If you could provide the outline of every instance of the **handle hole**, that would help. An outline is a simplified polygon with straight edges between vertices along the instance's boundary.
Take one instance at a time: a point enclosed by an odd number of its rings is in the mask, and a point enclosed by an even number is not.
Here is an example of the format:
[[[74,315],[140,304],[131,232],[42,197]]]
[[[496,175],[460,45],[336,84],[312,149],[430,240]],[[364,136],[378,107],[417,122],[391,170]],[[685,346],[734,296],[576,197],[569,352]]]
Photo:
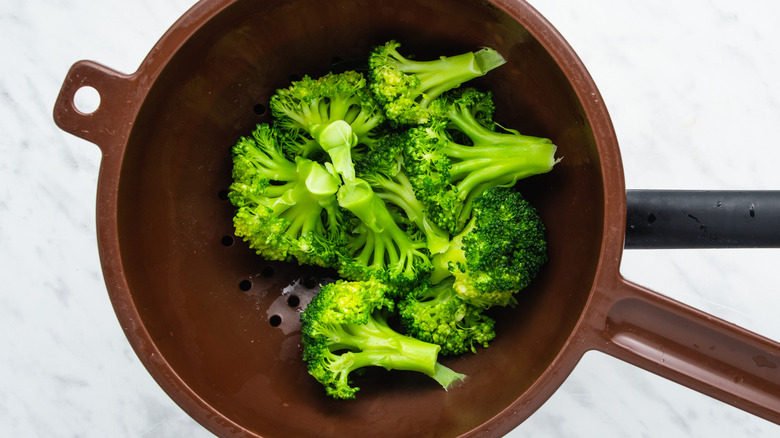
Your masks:
[[[75,109],[81,113],[86,115],[94,113],[99,108],[101,101],[100,93],[93,87],[89,86],[83,86],[74,92],[73,102]]]

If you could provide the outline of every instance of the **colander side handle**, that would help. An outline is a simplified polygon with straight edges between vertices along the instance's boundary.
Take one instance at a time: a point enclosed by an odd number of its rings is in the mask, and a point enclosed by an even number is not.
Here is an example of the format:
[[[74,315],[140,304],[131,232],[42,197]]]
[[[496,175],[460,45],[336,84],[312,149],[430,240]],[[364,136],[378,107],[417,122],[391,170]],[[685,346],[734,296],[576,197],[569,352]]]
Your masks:
[[[86,59],[75,63],[69,70],[64,80],[54,106],[53,115],[56,125],[66,132],[96,144],[106,153],[112,145],[123,144],[127,137],[138,104],[131,94],[134,87],[134,76],[123,74],[95,62]],[[99,95],[99,105],[91,112],[80,111],[76,104],[76,93],[84,87],[92,87]]]
[[[593,348],[769,421],[780,425],[780,343],[771,340],[621,278],[598,300],[602,307],[590,315],[596,315],[593,321],[594,332],[600,341]]]

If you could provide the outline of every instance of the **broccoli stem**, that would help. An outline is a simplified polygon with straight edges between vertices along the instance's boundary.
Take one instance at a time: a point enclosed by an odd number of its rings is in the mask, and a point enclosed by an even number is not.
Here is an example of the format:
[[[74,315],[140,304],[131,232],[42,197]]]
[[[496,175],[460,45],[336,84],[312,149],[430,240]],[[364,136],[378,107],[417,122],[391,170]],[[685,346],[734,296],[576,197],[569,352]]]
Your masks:
[[[334,168],[342,177],[346,181],[352,181],[355,177],[355,172],[353,162],[351,156],[351,150],[357,143],[357,137],[353,132],[351,127],[345,120],[337,120],[331,123],[311,125],[311,131],[312,135],[319,144],[329,155]]]
[[[360,253],[355,258],[361,263],[369,267],[381,269],[388,269],[395,274],[402,273],[411,279],[415,274],[415,267],[412,258],[416,257],[428,260],[427,256],[418,250],[424,244],[416,244],[398,225],[382,199],[377,196],[366,181],[356,178],[353,182],[342,185],[337,194],[339,206],[353,213],[370,232],[366,233],[365,244]]]
[[[424,233],[427,243],[427,247],[432,254],[440,253],[445,250],[449,244],[449,234],[431,221],[425,213],[425,208],[421,201],[416,198],[413,187],[408,178],[403,172],[399,172],[392,180],[382,176],[377,176],[371,179],[371,184],[383,190],[376,192],[377,196],[386,202],[394,204],[401,208],[406,214],[409,220],[413,223]]]
[[[310,193],[302,183],[294,186],[292,190],[286,192],[283,196],[278,198],[270,206],[273,216],[279,217],[287,219],[290,223],[285,232],[290,237],[297,238],[305,234],[316,230],[320,231],[317,224],[321,224],[320,215],[322,208],[310,197]]]
[[[400,370],[421,372],[435,379],[446,388],[460,375],[440,366],[437,362],[441,346],[401,334],[388,325],[385,311],[376,309],[365,322],[357,323],[349,323],[331,327],[330,336],[332,342],[328,347],[331,352],[335,352],[339,350],[348,350],[341,355],[340,366],[346,366],[349,372],[363,367],[374,366],[379,366],[389,370]]]
[[[505,63],[505,59],[493,49],[485,48],[475,52],[469,52],[447,57],[442,57],[437,60],[423,61],[415,61],[404,58],[394,57],[398,62],[397,69],[403,72],[416,74],[420,81],[419,89],[422,93],[423,99],[420,105],[424,108],[433,100],[446,91],[459,86],[463,83],[475,78],[482,76],[491,70]]]
[[[466,260],[465,253],[463,249],[463,237],[469,234],[475,227],[476,221],[473,217],[460,233],[453,238],[446,251],[435,255],[431,259],[433,267],[430,277],[431,283],[435,285],[454,274],[450,269],[450,264],[453,264],[456,269],[458,265],[465,266]]]
[[[263,205],[270,206],[269,200],[273,200],[282,196],[288,191],[293,189],[297,183],[297,181],[290,182],[286,182],[277,184],[267,184],[259,190],[249,193],[251,192],[246,191],[246,196],[253,202],[259,205]]]
[[[385,333],[375,334],[367,333],[368,339],[354,342],[360,350],[351,352],[357,357],[364,361],[366,366],[379,366],[389,370],[401,370],[421,372],[429,376],[434,376],[436,372],[435,367],[440,349],[438,345],[418,340],[414,338],[398,334],[389,334]],[[352,329],[360,326],[352,325]]]
[[[379,366],[389,370],[397,370],[421,372],[435,379],[443,388],[447,389],[454,383],[464,379],[465,375],[456,372],[444,366],[437,362],[441,346],[400,334],[389,327],[383,317],[375,312],[366,324],[347,324],[345,330],[353,336],[349,342],[361,351],[344,353],[351,355],[353,363],[350,367],[350,371],[365,366]]]
[[[431,377],[435,379],[445,390],[449,389],[452,385],[456,383],[465,379],[467,375],[460,373],[458,373],[451,369],[437,362],[434,368],[434,373]]]
[[[468,146],[452,145],[448,146],[445,153],[462,161],[453,163],[450,169],[450,174],[454,180],[460,180],[455,186],[462,199],[478,190],[479,186],[486,184],[493,185],[510,185],[521,179],[531,176],[548,172],[554,165],[555,146],[550,143],[524,141],[513,146],[505,145],[472,147]]]
[[[274,216],[287,219],[291,223],[284,233],[294,238],[298,238],[313,231],[320,233],[324,231],[321,216],[322,209],[331,202],[338,189],[338,185],[334,178],[319,164],[310,160],[299,157],[296,161],[297,175],[295,184],[290,183],[279,186],[269,185],[266,189],[272,193],[282,189],[285,190],[268,205]],[[263,194],[268,197],[268,192]]]
[[[446,155],[455,159],[450,170],[452,178],[459,181],[456,186],[462,200],[480,190],[479,186],[484,184],[497,185],[510,185],[521,179],[550,171],[557,161],[554,156],[557,148],[550,139],[523,135],[515,131],[499,132],[487,128],[480,123],[468,109],[455,105],[447,115],[450,122],[467,136],[472,141],[473,146],[461,145],[449,140],[443,151]]]

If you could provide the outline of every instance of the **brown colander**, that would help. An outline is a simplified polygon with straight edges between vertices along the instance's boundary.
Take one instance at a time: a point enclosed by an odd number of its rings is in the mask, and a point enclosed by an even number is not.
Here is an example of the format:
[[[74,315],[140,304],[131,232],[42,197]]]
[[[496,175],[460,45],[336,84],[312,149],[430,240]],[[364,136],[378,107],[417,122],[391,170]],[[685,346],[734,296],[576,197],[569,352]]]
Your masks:
[[[53,112],[57,124],[66,131],[97,144],[102,151],[97,208],[98,241],[107,289],[121,325],[140,359],[162,388],[190,415],[215,434],[226,437],[499,436],[512,430],[548,399],[589,349],[602,351],[769,420],[780,424],[780,345],[631,283],[619,274],[626,222],[626,194],[618,145],[608,113],[588,72],[557,31],[522,0],[203,0],[177,21],[154,47],[136,72],[127,76],[93,62],[77,62],[67,74]],[[504,55],[509,62],[478,81],[495,92],[500,121],[523,132],[553,139],[564,159],[551,173],[524,181],[521,189],[538,207],[548,227],[550,262],[533,286],[519,297],[518,307],[498,313],[498,338],[489,349],[445,361],[446,365],[469,376],[467,383],[445,392],[428,378],[397,372],[369,373],[355,401],[332,401],[308,374],[300,356],[299,312],[329,272],[262,260],[232,235],[232,207],[225,197],[231,173],[230,146],[268,116],[268,96],[295,77],[324,74],[333,63],[364,57],[371,46],[390,39],[399,39],[404,50],[425,58],[491,46]],[[87,85],[99,90],[101,105],[91,114],[80,113],[73,104],[74,93]]]

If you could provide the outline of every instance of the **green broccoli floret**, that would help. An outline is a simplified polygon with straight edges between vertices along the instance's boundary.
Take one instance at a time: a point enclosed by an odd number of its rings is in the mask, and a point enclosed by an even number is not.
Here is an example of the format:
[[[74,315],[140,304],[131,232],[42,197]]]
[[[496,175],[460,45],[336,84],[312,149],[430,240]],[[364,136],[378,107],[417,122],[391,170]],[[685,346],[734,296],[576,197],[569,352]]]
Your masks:
[[[418,61],[402,55],[397,51],[401,44],[392,40],[383,45],[375,47],[369,56],[370,86],[376,98],[382,105],[388,119],[404,124],[413,124],[426,123],[430,117],[428,106],[442,93],[455,88],[468,81],[484,75],[490,71],[504,64],[506,60],[495,49],[485,48],[475,52],[468,52],[449,57],[443,56],[436,60]]]
[[[294,161],[296,157],[304,157],[319,162],[323,162],[327,159],[327,154],[315,139],[314,140],[308,132],[302,129],[283,129],[278,127],[276,123],[272,123],[279,136],[279,142],[283,151],[290,160]]]
[[[343,277],[352,280],[364,280],[375,277],[396,285],[414,285],[432,269],[431,261],[425,250],[426,242],[422,240],[414,240],[411,235],[401,228],[383,200],[377,195],[366,181],[357,178],[352,182],[346,183],[338,190],[337,197],[340,206],[354,215],[355,221],[354,232],[346,247],[348,256],[342,257],[340,272]]]
[[[426,124],[403,132],[405,140],[402,157],[404,170],[413,188],[416,198],[425,206],[428,216],[433,223],[450,234],[457,234],[463,226],[458,223],[458,215],[464,203],[457,194],[450,173],[451,161],[445,154],[438,152],[441,146],[439,142],[431,140],[432,136],[419,131],[429,129]]]
[[[503,129],[495,131],[485,125],[491,123],[488,115],[492,110],[492,98],[490,94],[470,89],[450,96],[443,96],[434,106],[437,116],[430,123],[412,128],[407,131],[408,140],[404,155],[404,163],[418,197],[433,212],[431,216],[439,226],[451,232],[458,232],[471,217],[471,202],[488,188],[500,186],[512,186],[520,179],[549,172],[558,161],[555,157],[556,147],[549,139],[524,135],[514,130]]]
[[[389,208],[397,210],[404,222],[411,223],[421,234],[420,238],[426,240],[428,250],[432,253],[442,252],[449,243],[450,235],[439,227],[429,218],[424,204],[416,198],[414,189],[404,171],[401,153],[404,147],[405,136],[400,132],[394,132],[386,135],[356,166],[356,172],[358,176],[369,183],[377,196],[383,200]]]
[[[353,399],[359,388],[351,385],[351,373],[362,368],[377,366],[385,369],[420,372],[433,378],[446,389],[455,383],[464,379],[465,375],[456,372],[438,363],[440,346],[400,334],[389,326],[387,319],[394,308],[394,301],[388,297],[389,285],[373,280],[355,282],[340,280],[323,286],[321,291],[313,298],[301,315],[302,329],[303,359],[307,364],[309,373],[324,386],[328,396],[339,399]]]
[[[329,267],[334,265],[337,259],[334,249],[342,240],[341,216],[335,195],[339,187],[337,179],[320,164],[299,156],[294,162],[286,157],[279,142],[278,131],[266,123],[257,126],[250,137],[242,137],[233,147],[233,182],[229,189],[229,199],[237,209],[234,216],[235,234],[248,242],[250,247],[267,259],[287,261],[296,260],[300,263]]]
[[[417,288],[398,304],[398,312],[401,318],[401,323],[407,334],[423,341],[434,343],[442,347],[441,355],[457,355],[470,351],[476,354],[476,344],[486,348],[495,337],[495,320],[481,313],[482,309],[468,303],[458,296],[453,287],[454,279],[451,277],[435,285],[424,284]]]
[[[482,309],[497,306],[515,305],[516,301],[514,294],[528,286],[548,260],[544,225],[536,209],[515,188],[495,187],[485,191],[473,204],[473,217],[461,234],[457,235],[447,251],[432,257],[434,267],[430,281],[437,283],[450,277],[454,278],[453,288],[463,300]]]
[[[355,171],[357,176],[362,178],[368,175],[379,174],[391,176],[399,172],[403,166],[402,154],[406,146],[406,135],[404,130],[397,130],[389,129],[381,136],[373,147],[360,157],[362,158],[355,162]]]
[[[391,177],[378,173],[367,175],[364,178],[371,186],[375,194],[388,205],[392,205],[398,208],[406,219],[414,225],[420,234],[419,239],[423,239],[426,243],[426,247],[432,255],[446,250],[450,241],[450,234],[434,223],[427,215],[425,205],[415,197],[415,191],[406,175],[401,170]]]
[[[334,167],[340,172],[350,172],[352,166],[351,149],[361,144],[370,148],[378,134],[374,131],[384,122],[385,118],[381,109],[367,85],[364,75],[353,70],[337,74],[330,73],[316,79],[306,76],[299,81],[292,82],[290,87],[277,90],[270,100],[270,109],[276,123],[282,130],[306,132],[314,142],[299,138],[294,144],[306,156],[315,152],[317,144],[332,157]],[[343,142],[322,144],[328,140],[333,141],[343,129],[342,124],[348,124],[351,131]],[[353,174],[347,173],[346,178],[352,178]]]
[[[482,91],[473,87],[463,87],[446,92],[431,104],[431,112],[434,118],[442,118],[447,119],[452,129],[449,133],[457,143],[470,144],[471,140],[459,126],[464,125],[469,126],[475,123],[490,131],[496,131],[497,125],[494,119],[495,105],[492,91]],[[469,120],[462,120],[466,116]]]

